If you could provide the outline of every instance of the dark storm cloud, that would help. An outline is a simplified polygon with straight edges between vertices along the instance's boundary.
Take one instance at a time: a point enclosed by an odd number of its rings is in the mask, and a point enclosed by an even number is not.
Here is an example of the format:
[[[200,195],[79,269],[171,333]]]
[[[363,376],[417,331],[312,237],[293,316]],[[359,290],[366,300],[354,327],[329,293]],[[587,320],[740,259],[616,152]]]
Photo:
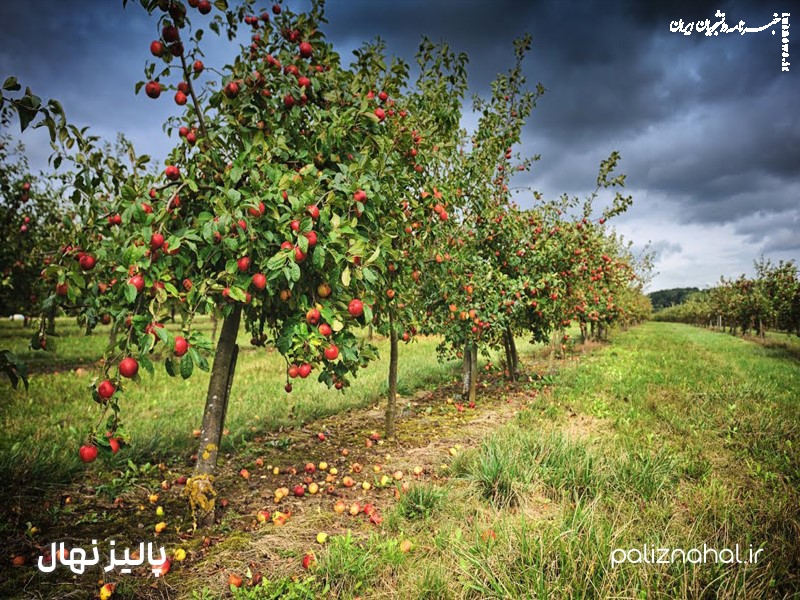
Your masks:
[[[599,162],[616,149],[623,155],[619,171],[628,174],[627,187],[634,192],[634,208],[617,221],[638,244],[657,239],[665,268],[682,269],[665,275],[663,281],[692,283],[692,269],[708,268],[696,281],[713,280],[748,252],[799,253],[796,233],[800,219],[800,129],[798,63],[789,74],[780,71],[780,36],[768,32],[711,36],[670,33],[670,21],[715,20],[715,12],[722,9],[730,26],[744,19],[748,27],[768,24],[774,12],[791,12],[788,2],[637,1],[633,0],[560,2],[449,0],[328,0],[326,34],[347,61],[352,50],[378,35],[386,41],[389,53],[399,55],[412,64],[422,34],[469,54],[470,92],[485,95],[494,76],[513,65],[512,39],[528,32],[533,36],[533,47],[524,65],[530,87],[540,81],[547,90],[531,117],[519,149],[526,155],[542,154],[531,173],[520,174],[512,185],[540,190],[549,198],[566,192],[583,198],[593,190]],[[112,140],[117,130],[126,133],[140,150],[162,160],[172,144],[161,132],[161,122],[178,111],[167,97],[157,102],[133,94],[133,84],[140,79],[149,43],[157,34],[155,25],[134,0],[123,13],[120,0],[0,2],[0,76],[15,73],[39,95],[61,99],[70,119]],[[213,36],[207,36],[206,63],[220,66],[231,60],[231,49]],[[709,250],[702,265],[687,255],[697,251],[696,238],[702,226],[713,232],[714,248]],[[41,131],[23,138],[41,167],[49,150]],[[800,60],[797,32],[791,37],[790,60]],[[532,195],[523,189],[517,196],[523,206],[533,205]],[[465,115],[464,125],[475,125],[475,115]],[[303,8],[307,3],[291,1],[292,7]]]

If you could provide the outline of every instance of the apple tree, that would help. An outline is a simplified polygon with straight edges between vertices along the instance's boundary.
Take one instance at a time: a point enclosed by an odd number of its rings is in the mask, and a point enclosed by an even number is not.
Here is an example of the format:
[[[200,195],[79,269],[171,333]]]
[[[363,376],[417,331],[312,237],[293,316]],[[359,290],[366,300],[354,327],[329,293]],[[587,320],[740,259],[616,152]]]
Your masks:
[[[91,459],[96,444],[116,448],[127,381],[138,379],[140,367],[153,372],[153,351],[160,347],[170,356],[163,362],[169,375],[189,378],[195,368],[211,369],[195,472],[185,488],[196,517],[204,522],[214,514],[213,477],[238,354],[236,338],[242,320],[256,345],[274,345],[286,358],[287,393],[294,377],[307,378],[314,372],[319,381],[340,390],[377,352],[355,335],[355,330],[373,321],[376,300],[385,296],[398,248],[393,247],[398,219],[405,219],[398,193],[418,191],[429,157],[414,158],[413,150],[425,139],[434,140],[443,119],[417,116],[427,101],[409,100],[407,108],[368,91],[380,82],[366,80],[356,67],[345,67],[318,27],[323,19],[321,3],[314,3],[307,14],[295,14],[280,5],[258,15],[251,0],[229,9],[224,1],[208,6],[143,0],[144,9],[158,17],[158,38],[149,44],[154,60],[145,67],[147,81],[136,86],[155,101],[170,89],[181,114],[168,122],[167,131],[179,131],[178,141],[159,174],[147,170],[148,157],[133,157],[129,166],[106,170],[92,139],[72,131],[78,150],[70,155],[78,173],[73,189],[86,208],[77,240],[45,273],[51,284],[50,302],[70,305],[90,324],[107,316],[122,333],[108,349],[92,396],[104,409],[99,423],[107,434],[90,433],[81,455]],[[251,38],[216,80],[202,62],[200,46],[204,29],[190,29],[190,19],[207,22],[210,29],[234,39],[242,25],[251,27]],[[198,314],[220,314],[223,320],[216,348],[192,324]],[[173,309],[181,318],[181,335],[175,335],[162,325]],[[402,74],[397,69],[386,78],[390,88]]]

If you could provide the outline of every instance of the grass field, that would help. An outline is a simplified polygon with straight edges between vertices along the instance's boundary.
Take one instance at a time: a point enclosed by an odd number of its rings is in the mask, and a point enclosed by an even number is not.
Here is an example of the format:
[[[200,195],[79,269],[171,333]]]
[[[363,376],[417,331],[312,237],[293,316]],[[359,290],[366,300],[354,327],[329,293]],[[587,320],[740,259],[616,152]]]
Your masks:
[[[64,483],[83,469],[76,453],[89,428],[99,418],[98,406],[91,401],[89,386],[100,370],[92,363],[101,356],[108,338],[108,327],[99,327],[93,336],[84,336],[73,320],[63,319],[57,325],[57,353],[27,350],[31,329],[23,329],[20,323],[1,323],[0,328],[0,348],[11,349],[34,371],[28,394],[13,393],[7,379],[0,381],[0,422],[5,434],[0,439],[0,477],[1,481],[53,484]],[[261,433],[302,424],[322,416],[372,404],[386,392],[386,374],[388,370],[388,341],[375,337],[382,358],[361,372],[346,394],[317,383],[314,378],[294,380],[292,394],[285,393],[285,362],[277,352],[253,348],[243,328],[238,339],[241,350],[226,423],[229,434],[224,438],[222,450],[229,453]],[[131,443],[124,453],[108,461],[112,469],[123,465],[130,459],[137,463],[172,461],[176,456],[189,455],[197,450],[192,431],[201,424],[209,374],[197,370],[189,380],[169,377],[161,365],[157,365],[154,377],[143,372],[141,385],[129,385],[121,402],[123,418]],[[417,343],[401,344],[397,392],[402,394],[423,386],[440,383],[452,377],[455,365],[437,363],[435,349],[438,339],[422,338]],[[212,325],[206,320],[199,327],[210,335]]]
[[[781,335],[762,344],[711,331],[668,323],[649,323],[614,336],[611,343],[558,362],[558,373],[541,377],[549,363],[526,346],[523,358],[527,371],[538,376],[511,385],[492,375],[474,413],[457,411],[453,402],[455,366],[435,363],[433,339],[402,348],[400,364],[405,396],[422,387],[399,426],[399,441],[364,449],[362,436],[380,415],[370,408],[384,388],[385,364],[368,368],[348,396],[329,395],[318,386],[297,386],[289,404],[281,389],[280,362],[273,354],[246,352],[236,375],[225,451],[232,454],[219,478],[229,502],[207,548],[202,537],[168,536],[170,547],[185,546],[190,557],[163,581],[118,578],[120,598],[358,598],[800,598],[800,369],[795,340]],[[5,436],[0,439],[1,476],[27,489],[61,485],[80,472],[72,451],[93,409],[83,388],[90,378],[69,373],[35,378],[27,395],[0,388]],[[370,493],[342,489],[335,494],[379,506],[384,519],[381,527],[331,511],[332,499],[294,499],[279,506],[295,515],[283,528],[256,525],[253,516],[260,506],[272,507],[271,490],[292,481],[287,475],[244,481],[235,475],[243,465],[255,472],[256,455],[270,464],[285,464],[287,453],[254,437],[309,421],[308,430],[330,429],[331,447],[301,442],[311,434],[288,430],[291,461],[326,460],[351,474],[354,462],[408,471],[416,464],[425,469],[396,500],[393,485],[378,488],[376,476],[360,476],[376,485]],[[135,463],[190,453],[202,405],[202,377],[186,383],[159,375],[125,396],[135,444],[125,452]],[[229,572],[264,571],[263,584],[231,593],[225,584]],[[145,503],[161,475],[124,490],[132,504]],[[78,523],[100,502],[91,494],[68,518]],[[121,466],[112,462],[91,477],[95,488]],[[317,565],[305,572],[299,561],[310,548],[316,553]],[[61,598],[76,588],[58,587],[42,595]],[[151,522],[143,505],[129,524]],[[332,534],[325,546],[314,542],[318,530]],[[335,449],[346,442],[352,453],[345,459]],[[0,596],[18,588],[0,584]],[[413,543],[409,553],[400,548],[403,540]],[[739,547],[739,562],[726,552]],[[177,494],[168,512],[181,507]],[[708,562],[694,565],[698,551]],[[15,581],[29,580],[17,569]]]

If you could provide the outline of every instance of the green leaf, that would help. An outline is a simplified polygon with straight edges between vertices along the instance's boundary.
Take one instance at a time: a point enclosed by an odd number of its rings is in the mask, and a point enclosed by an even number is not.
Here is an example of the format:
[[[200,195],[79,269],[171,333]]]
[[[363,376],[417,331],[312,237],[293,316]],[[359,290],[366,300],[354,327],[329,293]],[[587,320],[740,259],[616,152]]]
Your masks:
[[[378,246],[375,251],[372,255],[364,264],[368,265],[377,260],[380,255],[381,250],[381,246]]]
[[[378,277],[374,270],[370,268],[362,268],[362,274],[365,280],[369,283],[375,283],[378,279]]]
[[[35,110],[30,109],[19,104],[17,104],[17,108],[20,119],[21,130],[23,133],[35,117],[39,113]]]
[[[16,77],[10,75],[4,82],[3,86],[3,90],[10,91],[17,91],[21,89],[21,86],[18,82]]]
[[[166,345],[172,345],[171,334],[163,327],[156,327],[154,329],[156,333],[162,342]]]
[[[171,357],[167,357],[165,361],[165,369],[169,376],[173,377],[177,376],[176,375],[175,369],[173,361]]]
[[[285,263],[287,259],[287,255],[285,251],[280,251],[268,260],[267,269],[271,271],[278,270],[282,268]]]
[[[237,287],[230,287],[229,290],[229,295],[231,298],[241,302],[245,302],[246,300],[245,292],[241,288]]]
[[[373,319],[373,314],[371,308],[366,304],[364,304],[363,309],[364,316],[365,322],[368,325],[372,323]]]
[[[182,357],[180,364],[180,373],[183,379],[188,379],[192,375],[194,364],[190,354],[187,354]]]
[[[139,359],[139,364],[142,365],[152,376],[154,373],[154,367],[152,361],[148,358],[142,355]]]
[[[351,278],[351,274],[349,266],[347,267],[346,267],[342,273],[341,278],[342,284],[346,287],[350,286]]]
[[[232,183],[237,184],[240,180],[243,173],[243,168],[239,165],[234,165],[230,172],[230,176]],[[230,192],[235,190],[229,190],[229,195],[230,197]]]
[[[316,268],[321,270],[324,266],[325,260],[325,247],[323,246],[317,245],[314,250],[313,257],[313,264]]]
[[[289,264],[290,276],[291,280],[295,282],[299,281],[301,276],[301,272],[300,268],[298,264],[294,262],[290,262]]]
[[[135,286],[129,283],[127,283],[125,287],[125,295],[128,302],[131,303],[135,302],[137,294],[137,290]]]

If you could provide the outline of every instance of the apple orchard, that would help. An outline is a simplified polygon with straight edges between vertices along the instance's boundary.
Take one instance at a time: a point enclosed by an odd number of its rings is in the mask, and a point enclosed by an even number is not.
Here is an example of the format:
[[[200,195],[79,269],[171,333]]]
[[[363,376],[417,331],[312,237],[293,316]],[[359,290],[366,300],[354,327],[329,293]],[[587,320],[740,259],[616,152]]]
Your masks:
[[[322,3],[314,2],[308,13],[296,14],[280,3],[264,8],[249,0],[230,6],[223,0],[141,0],[152,19],[153,40],[141,40],[144,77],[135,88],[156,102],[174,102],[182,111],[165,124],[166,132],[179,134],[164,164],[156,168],[127,143],[111,150],[87,130],[68,124],[57,101],[43,102],[10,77],[3,86],[4,110],[15,109],[22,123],[49,127],[53,143],[53,179],[35,184],[11,155],[3,154],[2,195],[19,203],[4,207],[4,238],[25,246],[8,250],[25,258],[2,274],[41,314],[31,346],[54,352],[54,315],[73,315],[88,332],[100,322],[114,327],[87,400],[98,404],[97,421],[89,424],[79,457],[89,464],[101,453],[124,452],[126,392],[162,365],[153,356],[159,350],[168,375],[189,379],[196,368],[211,372],[207,390],[197,390],[197,404],[206,400],[194,473],[185,486],[197,522],[207,521],[215,506],[214,474],[238,357],[237,332],[244,325],[255,347],[276,350],[285,358],[285,392],[290,395],[295,378],[312,378],[345,394],[354,378],[378,353],[370,341],[372,330],[389,338],[390,354],[384,435],[395,435],[398,347],[420,335],[438,336],[440,357],[463,360],[465,402],[476,401],[479,354],[501,351],[506,378],[520,377],[515,337],[551,342],[555,353],[567,351],[567,327],[577,323],[583,340],[603,336],[611,324],[632,324],[645,316],[640,263],[606,223],[631,204],[617,189],[624,185],[616,152],[601,163],[593,196],[547,200],[532,191],[525,210],[512,201],[514,172],[529,170],[537,158],[519,156],[521,132],[545,89],[527,87],[522,66],[532,41],[526,37],[514,41],[514,63],[492,83],[490,96],[473,100],[478,126],[468,133],[461,126],[467,88],[467,56],[423,38],[413,69],[378,42],[364,43],[347,65],[325,37]],[[207,30],[233,41],[242,29],[251,35],[247,45],[230,42],[230,64],[205,66],[201,47]],[[216,341],[195,329],[195,318],[208,314],[221,324]],[[55,219],[34,196],[66,198]],[[3,294],[4,309],[19,310],[20,302]],[[179,336],[163,326],[170,318],[181,324]],[[44,229],[46,223],[64,219],[64,226]],[[607,208],[599,212],[593,205],[600,197]]]

